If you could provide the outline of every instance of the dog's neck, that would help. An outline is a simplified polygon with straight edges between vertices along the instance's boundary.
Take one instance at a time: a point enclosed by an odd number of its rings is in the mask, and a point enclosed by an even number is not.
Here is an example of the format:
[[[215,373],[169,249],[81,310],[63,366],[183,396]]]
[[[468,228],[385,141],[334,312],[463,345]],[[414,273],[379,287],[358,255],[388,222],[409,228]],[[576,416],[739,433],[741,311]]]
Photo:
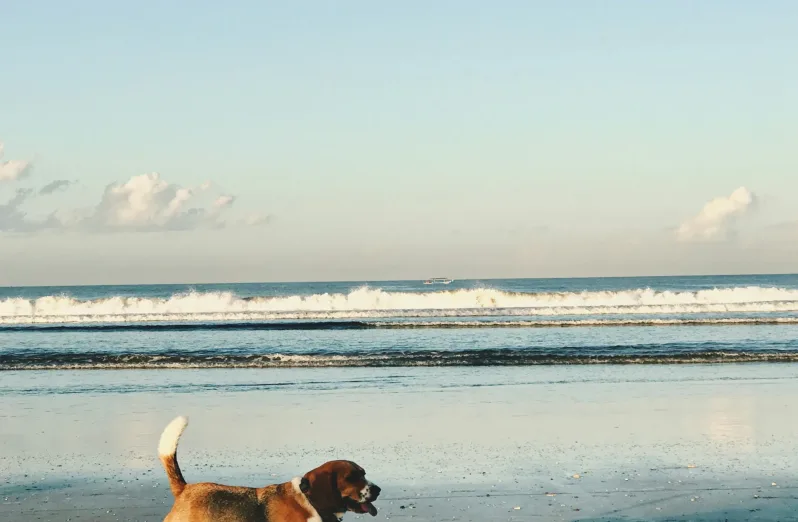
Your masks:
[[[301,477],[295,477],[291,482],[293,488],[302,506],[309,514],[306,522],[340,522],[343,520],[344,512],[336,513],[320,513],[314,506],[306,494],[302,492],[300,487]]]

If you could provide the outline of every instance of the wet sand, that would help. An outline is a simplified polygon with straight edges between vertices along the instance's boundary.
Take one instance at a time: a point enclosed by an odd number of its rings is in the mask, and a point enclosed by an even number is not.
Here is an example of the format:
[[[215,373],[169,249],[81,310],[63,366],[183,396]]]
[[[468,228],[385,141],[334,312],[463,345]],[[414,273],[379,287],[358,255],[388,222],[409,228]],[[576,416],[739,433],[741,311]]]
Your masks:
[[[578,483],[562,484],[543,492],[536,482],[515,484],[513,489],[456,486],[451,488],[419,488],[395,487],[379,501],[380,512],[374,520],[440,521],[445,520],[473,521],[490,520],[647,521],[704,521],[733,520],[784,521],[795,520],[797,487],[772,486],[766,478],[718,482],[716,477],[698,473],[666,473],[657,471],[636,475],[632,485],[621,477],[586,477]],[[3,503],[0,514],[3,520],[18,521],[147,521],[162,520],[169,508],[172,498],[162,482],[144,480],[95,479],[43,480],[2,486]],[[372,520],[369,516],[349,514],[345,520]]]
[[[349,458],[363,465],[384,491],[375,520],[408,519],[420,521],[547,520],[590,521],[650,520],[798,520],[798,486],[795,471],[798,430],[795,401],[798,396],[798,365],[757,365],[515,368],[485,370],[480,379],[491,386],[473,386],[465,370],[435,369],[407,370],[417,380],[407,387],[397,370],[367,372],[315,370],[251,374],[253,381],[328,382],[334,385],[259,389],[237,382],[234,391],[150,392],[142,383],[161,380],[246,380],[241,372],[56,372],[2,373],[0,410],[0,519],[13,521],[162,520],[172,500],[154,452],[160,430],[176,414],[188,414],[192,421],[181,443],[179,460],[187,478],[253,486],[286,480],[330,458]],[[38,394],[44,383],[82,381],[81,391]],[[370,519],[350,513],[346,520]]]

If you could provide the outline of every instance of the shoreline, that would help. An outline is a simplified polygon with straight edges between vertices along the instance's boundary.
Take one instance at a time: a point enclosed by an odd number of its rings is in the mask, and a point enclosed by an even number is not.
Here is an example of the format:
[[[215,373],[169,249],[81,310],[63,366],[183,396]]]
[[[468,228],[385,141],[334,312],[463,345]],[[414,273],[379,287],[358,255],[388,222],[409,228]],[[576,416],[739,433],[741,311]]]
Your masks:
[[[768,364],[786,365],[798,363],[798,353],[756,352],[737,352],[672,354],[659,356],[639,355],[593,356],[517,355],[518,361],[511,360],[514,354],[503,353],[498,356],[508,360],[498,362],[494,360],[482,361],[492,356],[484,351],[452,354],[451,359],[414,362],[364,362],[361,354],[331,355],[269,355],[261,356],[262,361],[251,363],[218,363],[216,355],[207,357],[214,363],[155,361],[151,363],[122,363],[106,362],[52,366],[31,364],[25,365],[0,365],[0,374],[15,372],[99,372],[200,370],[219,371],[242,370],[355,369],[392,369],[441,368],[464,369],[519,368],[570,366],[593,367],[621,367],[632,366],[675,367]],[[326,359],[350,357],[352,362],[342,361],[328,362]],[[467,359],[470,355],[475,361],[467,364],[454,358]],[[95,354],[85,356],[90,360],[104,358]],[[426,354],[420,354],[416,358],[423,359]],[[296,362],[292,359],[302,359],[304,362]],[[153,359],[164,357],[156,354]],[[129,357],[126,353],[118,358]],[[411,360],[407,354],[401,355]]]

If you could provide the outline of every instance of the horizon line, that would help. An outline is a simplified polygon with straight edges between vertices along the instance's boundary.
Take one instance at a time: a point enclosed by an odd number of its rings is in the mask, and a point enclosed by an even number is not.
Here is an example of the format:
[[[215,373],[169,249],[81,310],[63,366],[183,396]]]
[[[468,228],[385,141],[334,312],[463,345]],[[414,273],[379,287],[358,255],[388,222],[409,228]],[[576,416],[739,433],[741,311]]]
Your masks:
[[[90,284],[46,284],[24,285],[0,285],[0,289],[25,288],[74,288],[97,287],[130,286],[191,286],[228,285],[265,285],[288,284],[324,284],[335,283],[344,284],[348,283],[357,284],[408,282],[423,281],[430,278],[424,278],[404,279],[374,279],[352,280],[348,279],[314,280],[309,279],[303,280],[247,281],[192,282],[188,283],[179,282],[159,283],[112,283]],[[798,276],[798,272],[783,273],[779,272],[729,273],[724,274],[698,273],[647,275],[620,276],[616,275],[604,276],[565,276],[543,277],[483,277],[451,278],[453,282],[460,281],[498,281],[521,280],[568,280],[591,279],[631,279],[664,278],[732,277],[783,276]]]

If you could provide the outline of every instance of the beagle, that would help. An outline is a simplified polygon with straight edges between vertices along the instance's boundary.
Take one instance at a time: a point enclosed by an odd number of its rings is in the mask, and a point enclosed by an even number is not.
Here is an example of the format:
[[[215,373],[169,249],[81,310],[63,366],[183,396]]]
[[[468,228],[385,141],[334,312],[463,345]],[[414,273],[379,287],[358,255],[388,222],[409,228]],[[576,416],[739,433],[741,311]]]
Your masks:
[[[188,423],[188,418],[180,416],[171,421],[164,430],[159,441],[158,454],[165,469],[175,501],[163,522],[340,522],[345,512],[368,513],[375,517],[378,511],[373,504],[382,489],[365,479],[365,470],[353,462],[340,460],[330,461],[288,482],[257,488],[229,486],[212,483],[197,483],[187,484],[179,467],[176,456],[178,441]]]

